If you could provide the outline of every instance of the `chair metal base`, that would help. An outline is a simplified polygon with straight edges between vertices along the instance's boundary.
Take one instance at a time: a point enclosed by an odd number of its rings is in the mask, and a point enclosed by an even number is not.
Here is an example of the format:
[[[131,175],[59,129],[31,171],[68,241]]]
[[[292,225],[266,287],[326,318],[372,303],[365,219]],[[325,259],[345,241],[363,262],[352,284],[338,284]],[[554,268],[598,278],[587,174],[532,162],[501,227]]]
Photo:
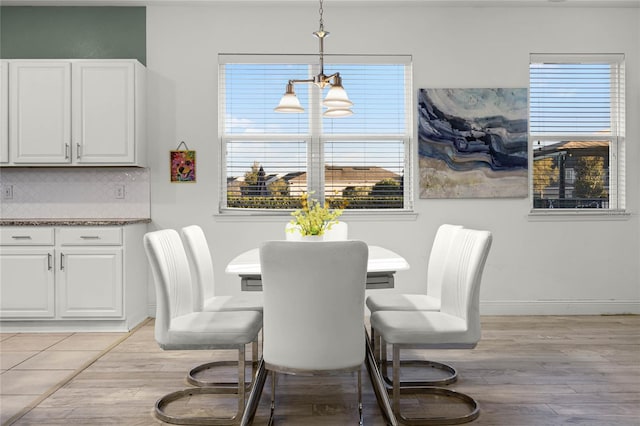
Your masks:
[[[454,367],[447,364],[434,361],[424,360],[401,360],[400,362],[401,366],[413,366],[423,368],[430,368],[440,370],[448,373],[448,375],[441,379],[426,380],[420,381],[400,381],[400,388],[415,387],[428,387],[448,385],[457,381],[458,375]],[[387,367],[392,364],[391,361],[381,361],[381,371],[385,384],[389,389],[393,385],[392,380],[387,373]]]
[[[233,388],[237,387],[237,382],[228,382],[208,381],[199,379],[195,376],[205,371],[221,367],[233,366],[237,366],[237,361],[214,361],[208,363],[202,364],[195,367],[190,370],[187,375],[186,380],[189,384],[199,387],[226,387]],[[249,391],[253,385],[257,371],[257,362],[252,362],[252,368],[251,381],[245,381],[245,391]]]
[[[414,366],[422,368],[430,368],[440,370],[449,374],[443,378],[439,379],[416,381],[400,381],[400,388],[423,386],[444,386],[456,382],[458,377],[456,369],[450,365],[436,361],[424,360],[400,360],[401,366]],[[392,387],[392,380],[387,373],[387,369],[391,362],[386,360],[386,351],[382,351],[380,347],[380,340],[376,338],[374,328],[371,331],[371,339],[372,345],[375,349],[375,353],[378,358],[377,361],[385,384],[388,388]]]
[[[155,406],[155,414],[158,419],[167,423],[183,425],[233,425],[238,424],[240,418],[244,412],[244,392],[242,392],[242,402],[238,408],[238,411],[231,417],[193,416],[177,416],[171,415],[165,412],[166,406],[170,403],[177,400],[195,395],[207,394],[230,395],[230,394],[237,395],[237,390],[229,388],[199,387],[175,391],[165,395],[156,401]]]
[[[221,386],[208,386],[189,388],[172,392],[165,395],[156,401],[155,406],[155,414],[158,419],[168,423],[184,425],[237,425],[244,414],[246,405],[245,401],[246,389],[245,376],[246,378],[245,367],[246,363],[245,356],[245,347],[243,345],[237,348],[238,352],[238,361],[230,361],[216,362],[212,364],[219,365],[222,363],[230,365],[236,365],[238,370],[236,383],[226,383]],[[228,395],[236,395],[238,404],[236,413],[230,417],[198,416],[177,416],[166,413],[166,408],[170,403],[185,398],[189,398],[195,395],[203,395],[201,394]],[[255,377],[255,373],[252,377],[252,384]]]
[[[233,366],[238,366],[238,361],[213,361],[199,365],[191,369],[187,374],[186,380],[189,384],[200,387],[237,387],[237,382],[222,382],[201,380],[196,377],[199,373],[220,367]],[[258,358],[258,340],[252,342],[252,370],[251,379],[249,382],[245,382],[245,391],[249,391],[253,385],[257,374]]]
[[[392,396],[392,409],[395,416],[400,423],[411,426],[424,425],[453,425],[467,423],[472,421],[478,418],[480,413],[479,406],[476,400],[466,394],[445,388],[433,386],[403,386],[400,381],[400,368],[401,364],[400,355],[400,346],[396,344],[392,344],[392,386],[388,391]],[[465,405],[469,409],[463,416],[447,417],[443,416],[433,417],[408,417],[402,414],[400,405],[401,395],[409,395],[411,394],[430,395],[457,401]],[[378,335],[376,342],[382,350],[377,353],[381,354],[381,362],[385,371],[387,366],[386,355],[386,342]]]
[[[400,389],[400,394],[407,395],[413,395],[417,394],[424,395],[429,395],[458,400],[468,407],[468,412],[462,416],[452,417],[408,417],[402,414],[399,407],[399,400],[394,402],[394,412],[400,423],[411,426],[426,425],[456,425],[471,422],[479,417],[480,411],[477,401],[468,395],[460,392],[445,388],[437,387],[409,387]]]

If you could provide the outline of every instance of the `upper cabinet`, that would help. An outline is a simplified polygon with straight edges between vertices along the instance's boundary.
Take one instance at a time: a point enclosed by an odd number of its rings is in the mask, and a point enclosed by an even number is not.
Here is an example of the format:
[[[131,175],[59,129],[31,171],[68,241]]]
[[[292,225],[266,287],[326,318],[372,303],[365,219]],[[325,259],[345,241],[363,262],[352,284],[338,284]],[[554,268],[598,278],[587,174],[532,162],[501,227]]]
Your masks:
[[[8,139],[9,135],[8,124],[8,61],[0,61],[0,165],[6,165],[9,161],[9,144]]]
[[[145,68],[136,60],[23,60],[9,62],[9,143],[10,165],[16,166],[59,165],[80,166],[145,166]]]

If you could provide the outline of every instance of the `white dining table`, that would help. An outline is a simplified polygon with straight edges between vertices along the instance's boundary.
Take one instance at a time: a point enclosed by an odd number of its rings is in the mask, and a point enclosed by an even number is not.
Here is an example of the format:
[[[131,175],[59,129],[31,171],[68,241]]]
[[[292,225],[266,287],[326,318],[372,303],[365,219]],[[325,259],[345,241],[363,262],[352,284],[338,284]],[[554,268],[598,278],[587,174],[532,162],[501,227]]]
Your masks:
[[[410,268],[409,263],[400,255],[388,249],[377,246],[369,246],[369,254],[367,270],[367,289],[373,289],[394,288],[394,274],[398,271],[406,270]],[[240,254],[230,261],[224,271],[228,274],[232,274],[240,276],[241,280],[241,287],[243,291],[262,291],[260,261],[258,248],[254,248]]]

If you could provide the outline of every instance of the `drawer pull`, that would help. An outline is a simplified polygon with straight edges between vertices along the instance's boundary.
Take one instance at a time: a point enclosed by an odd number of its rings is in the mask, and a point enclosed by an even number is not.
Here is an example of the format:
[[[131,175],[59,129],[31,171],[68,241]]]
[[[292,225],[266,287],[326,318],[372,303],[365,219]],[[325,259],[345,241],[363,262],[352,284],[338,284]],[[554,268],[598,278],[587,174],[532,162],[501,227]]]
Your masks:
[[[33,237],[26,235],[15,235],[11,237],[13,238],[11,239],[22,240],[29,240]]]
[[[89,240],[96,240],[100,239],[100,236],[90,236],[84,235],[79,237],[82,239]]]

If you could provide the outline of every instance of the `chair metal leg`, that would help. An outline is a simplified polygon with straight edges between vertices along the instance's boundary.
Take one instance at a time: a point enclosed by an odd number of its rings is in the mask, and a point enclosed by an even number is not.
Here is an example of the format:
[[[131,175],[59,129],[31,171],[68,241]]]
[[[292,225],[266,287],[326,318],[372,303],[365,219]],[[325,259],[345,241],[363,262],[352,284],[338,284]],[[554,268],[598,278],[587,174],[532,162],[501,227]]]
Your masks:
[[[359,426],[363,426],[363,413],[362,392],[362,377],[361,370],[360,368],[357,372],[358,388],[358,400],[359,422]]]
[[[263,360],[261,359],[258,366],[254,385],[248,397],[248,398],[244,414],[240,423],[243,426],[248,426],[252,423],[255,416],[266,380],[267,376],[267,371]]]
[[[400,388],[408,387],[429,386],[441,386],[450,384],[457,381],[458,375],[454,367],[447,364],[434,361],[424,360],[400,360],[401,366],[413,366],[423,368],[429,368],[443,371],[449,374],[440,379],[416,381],[400,381]],[[379,356],[380,371],[386,386],[390,389],[393,385],[392,380],[386,372],[390,363],[387,359],[386,352],[386,344],[382,343],[382,337],[374,335],[374,330],[372,327],[372,340],[374,339],[375,354]]]
[[[189,384],[200,387],[237,387],[237,382],[227,382],[209,381],[198,379],[196,376],[205,371],[222,367],[235,366],[237,362],[233,361],[213,361],[199,365],[191,369],[187,374],[186,380]],[[258,340],[252,342],[252,373],[250,381],[245,382],[245,390],[250,391],[254,383],[257,372],[258,360]]]
[[[236,382],[237,388],[226,386],[190,388],[172,392],[158,399],[155,405],[155,414],[158,419],[168,423],[184,425],[235,425],[239,423],[241,417],[244,413],[245,409],[245,348],[243,344],[238,350],[238,381]],[[196,417],[190,416],[177,416],[166,413],[166,407],[172,402],[180,399],[203,394],[232,395],[237,395],[238,406],[236,412],[233,416],[229,417],[200,416]]]
[[[271,395],[271,399],[270,414],[268,425],[271,426],[274,424],[275,410],[275,404],[276,382],[276,371],[272,371]]]
[[[371,344],[372,339],[367,339],[365,329],[366,357],[366,363],[368,374],[374,390],[378,404],[385,419],[386,424],[390,426],[397,426],[398,424],[392,409],[387,390],[385,387],[382,377],[378,368],[378,363]]]
[[[471,397],[465,394],[446,388],[426,386],[422,387],[401,387],[399,378],[400,376],[400,350],[399,345],[392,345],[393,359],[392,361],[393,369],[392,405],[394,413],[401,423],[412,426],[423,425],[452,425],[470,422],[479,417],[479,407],[477,402]],[[407,417],[402,414],[400,404],[401,394],[409,395],[410,394],[433,395],[444,398],[457,400],[467,406],[469,410],[467,414],[455,417]],[[381,346],[385,349],[385,344]]]

